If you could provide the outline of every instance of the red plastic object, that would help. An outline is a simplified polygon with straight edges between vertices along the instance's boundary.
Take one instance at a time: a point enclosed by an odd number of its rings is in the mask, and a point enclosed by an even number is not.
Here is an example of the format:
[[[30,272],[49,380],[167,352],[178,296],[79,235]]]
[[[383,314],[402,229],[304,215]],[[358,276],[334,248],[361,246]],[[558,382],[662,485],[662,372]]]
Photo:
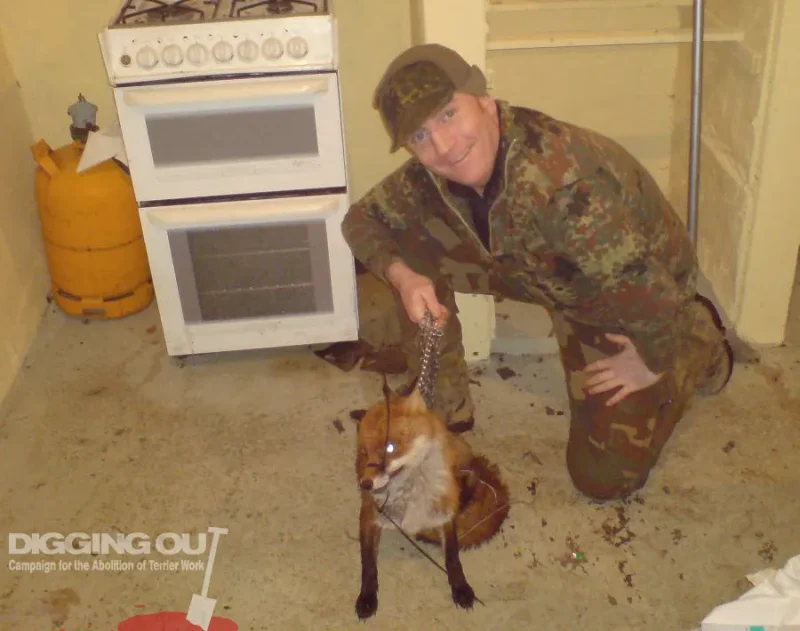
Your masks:
[[[202,631],[201,627],[190,623],[186,618],[186,612],[161,612],[163,613],[143,614],[127,619],[119,624],[117,631]],[[208,631],[238,631],[238,626],[232,620],[213,616]]]

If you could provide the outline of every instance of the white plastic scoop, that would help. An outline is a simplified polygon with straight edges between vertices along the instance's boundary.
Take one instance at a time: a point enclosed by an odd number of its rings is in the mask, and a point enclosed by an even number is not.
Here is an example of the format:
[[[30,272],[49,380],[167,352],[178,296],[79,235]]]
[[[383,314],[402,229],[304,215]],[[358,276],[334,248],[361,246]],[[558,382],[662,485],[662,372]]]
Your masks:
[[[216,600],[207,597],[210,583],[211,574],[217,548],[219,535],[229,533],[227,528],[210,527],[208,530],[213,534],[209,559],[206,567],[204,581],[201,594],[193,594],[187,616],[187,620],[191,623],[200,627],[205,631],[207,631],[211,622],[216,602]]]

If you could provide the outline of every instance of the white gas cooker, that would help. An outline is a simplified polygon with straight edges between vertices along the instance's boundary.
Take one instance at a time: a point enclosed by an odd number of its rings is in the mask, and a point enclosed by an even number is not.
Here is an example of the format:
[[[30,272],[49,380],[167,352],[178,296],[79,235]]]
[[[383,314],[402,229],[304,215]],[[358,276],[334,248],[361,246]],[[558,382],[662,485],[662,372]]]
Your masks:
[[[98,37],[110,84],[115,86],[217,77],[310,71],[335,69],[338,63],[334,23],[330,0],[125,0],[122,9]]]

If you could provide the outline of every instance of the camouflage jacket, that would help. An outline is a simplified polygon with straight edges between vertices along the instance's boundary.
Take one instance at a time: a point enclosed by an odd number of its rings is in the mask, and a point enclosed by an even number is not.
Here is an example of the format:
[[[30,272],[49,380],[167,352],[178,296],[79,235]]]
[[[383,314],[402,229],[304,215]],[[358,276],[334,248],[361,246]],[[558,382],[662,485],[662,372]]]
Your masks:
[[[651,371],[661,372],[672,367],[680,332],[676,330],[681,305],[694,296],[698,262],[685,227],[649,173],[619,144],[594,132],[552,118],[540,112],[498,101],[503,145],[506,149],[500,190],[489,215],[490,249],[485,248],[475,231],[468,202],[450,191],[446,182],[412,157],[350,207],[342,226],[343,235],[358,261],[382,279],[390,262],[404,258],[404,245],[413,234],[430,234],[433,226],[446,225],[448,235],[456,235],[457,248],[451,236],[449,249],[458,251],[459,262],[491,269],[501,260],[526,277],[542,298],[537,302],[577,320],[630,336]]]

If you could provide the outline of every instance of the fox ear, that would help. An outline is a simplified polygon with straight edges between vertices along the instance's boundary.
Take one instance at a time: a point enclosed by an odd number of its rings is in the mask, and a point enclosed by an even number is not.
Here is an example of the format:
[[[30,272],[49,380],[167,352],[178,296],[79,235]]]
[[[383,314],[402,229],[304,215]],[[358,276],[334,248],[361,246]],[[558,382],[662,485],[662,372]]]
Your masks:
[[[404,387],[398,391],[398,395],[403,397],[407,397],[413,393],[417,386],[418,381],[418,377],[416,377]]]
[[[421,393],[420,389],[415,387],[412,393],[406,398],[405,405],[407,412],[412,413],[421,413],[429,410]]]

